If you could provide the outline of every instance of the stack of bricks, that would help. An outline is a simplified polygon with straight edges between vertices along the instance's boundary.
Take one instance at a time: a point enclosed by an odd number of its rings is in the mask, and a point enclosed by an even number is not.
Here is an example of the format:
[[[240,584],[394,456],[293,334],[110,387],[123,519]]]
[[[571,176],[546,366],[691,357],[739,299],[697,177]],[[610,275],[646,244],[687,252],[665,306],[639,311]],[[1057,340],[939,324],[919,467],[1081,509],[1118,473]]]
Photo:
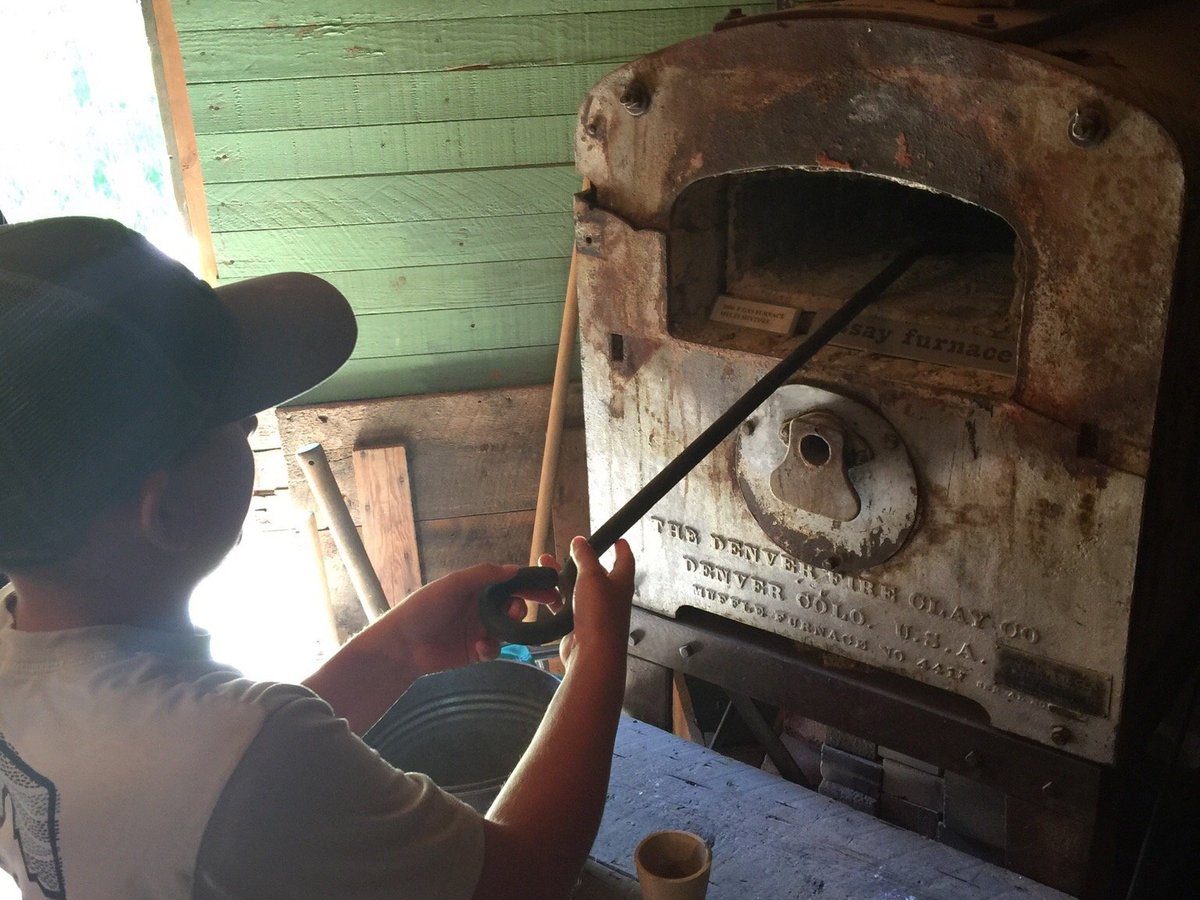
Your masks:
[[[877,746],[873,743],[829,727],[821,752],[819,793],[840,801],[863,812],[878,816],[883,778],[883,769],[877,759]]]
[[[820,749],[820,793],[894,824],[996,864],[1004,865],[1006,844],[1006,795],[975,781],[904,754],[832,728],[825,728]]]

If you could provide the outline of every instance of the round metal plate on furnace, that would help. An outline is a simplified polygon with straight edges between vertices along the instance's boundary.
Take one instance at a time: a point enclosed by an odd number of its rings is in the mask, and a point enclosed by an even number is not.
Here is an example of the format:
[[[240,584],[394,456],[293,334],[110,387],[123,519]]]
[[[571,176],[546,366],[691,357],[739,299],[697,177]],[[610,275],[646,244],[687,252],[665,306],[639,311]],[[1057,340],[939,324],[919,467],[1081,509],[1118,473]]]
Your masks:
[[[746,505],[769,539],[800,562],[842,573],[855,573],[885,561],[901,549],[918,520],[918,490],[912,462],[901,438],[883,416],[859,402],[833,392],[803,384],[783,385],[740,429],[737,448],[737,477]],[[843,521],[832,516],[856,511],[856,515]]]

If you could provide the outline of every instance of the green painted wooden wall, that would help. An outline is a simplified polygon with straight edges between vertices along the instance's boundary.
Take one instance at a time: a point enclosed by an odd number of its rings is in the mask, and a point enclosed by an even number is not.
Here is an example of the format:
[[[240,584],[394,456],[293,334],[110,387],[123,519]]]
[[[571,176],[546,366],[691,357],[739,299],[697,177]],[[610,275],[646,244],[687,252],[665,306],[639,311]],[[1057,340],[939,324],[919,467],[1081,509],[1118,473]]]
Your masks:
[[[312,402],[545,383],[552,379],[572,237],[571,198],[581,182],[572,165],[574,123],[583,94],[604,74],[634,57],[711,29],[730,5],[700,0],[173,0],[221,279],[225,281],[288,268],[321,273],[345,292],[357,312],[361,336],[353,358],[339,374],[303,399]],[[746,13],[773,8],[774,3],[742,4]]]

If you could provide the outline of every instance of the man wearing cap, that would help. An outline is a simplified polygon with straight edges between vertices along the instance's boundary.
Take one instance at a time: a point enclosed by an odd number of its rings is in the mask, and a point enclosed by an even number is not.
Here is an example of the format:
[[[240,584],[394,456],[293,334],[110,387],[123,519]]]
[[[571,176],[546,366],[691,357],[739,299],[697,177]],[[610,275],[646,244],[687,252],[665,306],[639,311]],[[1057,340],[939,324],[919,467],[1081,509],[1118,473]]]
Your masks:
[[[513,577],[517,567],[477,564],[419,589],[347,644],[302,686],[250,682],[209,657],[207,637],[187,617],[190,592],[235,543],[249,503],[254,468],[246,439],[255,413],[306,391],[341,366],[355,343],[354,315],[336,288],[313,276],[288,272],[211,288],[128,229],[105,219],[63,218],[0,226],[0,569],[12,582],[0,591],[0,867],[15,877],[26,898],[420,898],[551,898],[568,894],[599,826],[622,693],[634,560],[622,541],[610,573],[583,539],[576,539],[575,629],[560,648],[567,670],[537,736],[485,818],[425,779],[390,767],[358,738],[414,679],[425,673],[495,657],[499,647],[483,630],[475,606],[485,586]]]

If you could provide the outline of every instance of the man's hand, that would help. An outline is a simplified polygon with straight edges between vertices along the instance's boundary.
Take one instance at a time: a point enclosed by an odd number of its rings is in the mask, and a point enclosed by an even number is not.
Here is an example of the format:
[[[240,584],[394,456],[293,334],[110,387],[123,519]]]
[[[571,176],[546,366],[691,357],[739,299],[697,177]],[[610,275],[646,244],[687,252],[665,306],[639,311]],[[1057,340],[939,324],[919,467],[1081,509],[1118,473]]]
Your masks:
[[[570,552],[579,571],[574,593],[574,631],[563,639],[559,651],[568,668],[533,741],[486,815],[484,867],[473,900],[489,900],[511,896],[512,885],[520,885],[522,898],[558,898],[567,896],[594,841],[605,800],[614,741],[625,685],[625,666],[634,575],[634,557],[625,541],[617,541],[612,571],[606,571],[585,539],[575,538]]]
[[[486,633],[478,615],[478,603],[488,586],[513,578],[519,568],[514,565],[481,564],[454,572],[428,584],[411,594],[368,629],[371,644],[401,663],[415,667],[418,675],[493,659],[499,654],[500,642]],[[521,596],[536,602],[550,603],[559,600],[555,591],[531,591]],[[525,611],[525,604],[515,597],[508,614],[519,620]]]
[[[421,675],[495,658],[499,652],[499,642],[486,633],[478,614],[478,603],[487,586],[513,578],[519,566],[480,564],[451,573],[416,590],[348,643],[303,683],[332,705],[337,714],[347,719],[355,732],[361,734]],[[557,591],[532,591],[522,596],[536,602],[558,602]],[[519,619],[524,612],[524,603],[514,598],[510,614]]]
[[[571,545],[571,554],[578,571],[573,597],[574,629],[560,642],[559,653],[565,666],[569,668],[574,658],[581,654],[601,654],[610,659],[623,659],[627,648],[634,575],[634,559],[627,542],[620,539],[614,546],[615,560],[610,572],[605,570],[586,538],[576,536]]]

